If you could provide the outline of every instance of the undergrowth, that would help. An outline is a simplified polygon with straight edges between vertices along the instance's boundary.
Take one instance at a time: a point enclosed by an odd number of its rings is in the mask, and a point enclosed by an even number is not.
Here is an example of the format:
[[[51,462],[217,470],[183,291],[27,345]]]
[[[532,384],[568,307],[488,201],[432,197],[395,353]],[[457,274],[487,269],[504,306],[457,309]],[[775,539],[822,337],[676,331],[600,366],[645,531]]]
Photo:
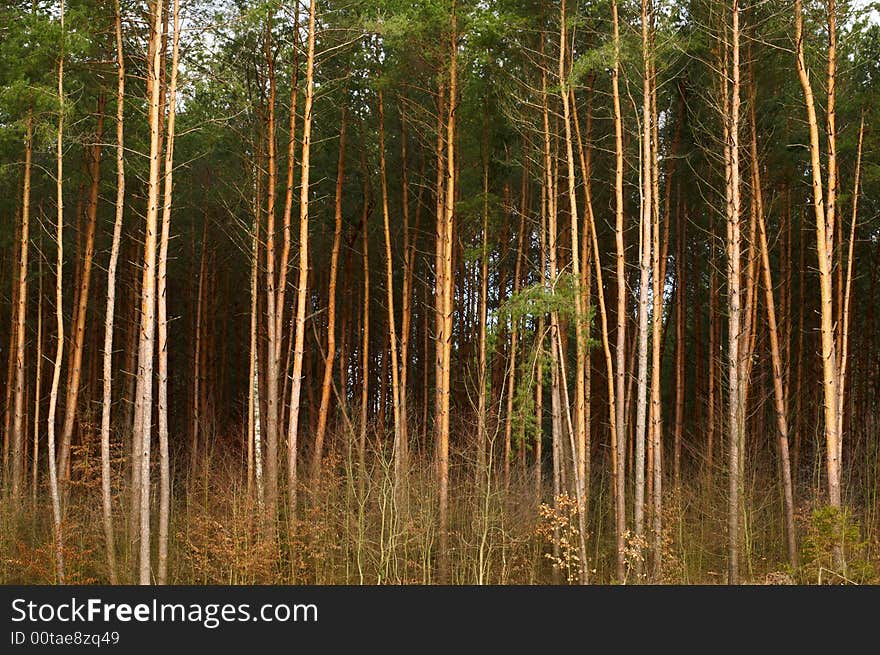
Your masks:
[[[265,519],[265,511],[248,491],[242,465],[236,458],[212,453],[188,479],[178,476],[173,486],[169,557],[169,583],[182,584],[435,584],[438,541],[435,467],[430,460],[414,456],[407,473],[405,490],[395,489],[391,452],[375,448],[362,471],[345,440],[339,437],[324,460],[318,480],[302,479],[295,513],[283,504],[274,523]],[[495,472],[482,484],[462,452],[453,452],[450,476],[450,582],[457,584],[577,584],[579,567],[577,507],[571,496],[549,497],[550,480],[545,480],[543,496],[537,497],[533,471],[514,465],[507,489]],[[801,503],[798,514],[799,568],[786,564],[780,495],[770,472],[752,469],[743,497],[743,576],[746,582],[762,584],[878,582],[878,536],[874,510],[852,503],[845,512]],[[725,583],[727,499],[723,477],[664,490],[661,579],[651,579],[653,535],[627,535],[625,542],[626,579],[616,580],[612,507],[603,465],[596,463],[587,526],[587,567],[591,583],[637,583],[708,584]],[[55,582],[51,512],[47,496],[40,494],[35,505],[30,499],[0,501],[0,584],[50,584]],[[98,457],[80,452],[79,484],[71,488],[62,528],[67,582],[83,584],[108,583],[109,577],[101,519]],[[113,503],[120,582],[135,583],[138,547],[129,526],[127,476],[121,458],[114,458]],[[841,545],[843,558],[835,562],[835,548]],[[158,489],[154,479],[153,507],[157,507]],[[302,478],[309,468],[301,462]]]

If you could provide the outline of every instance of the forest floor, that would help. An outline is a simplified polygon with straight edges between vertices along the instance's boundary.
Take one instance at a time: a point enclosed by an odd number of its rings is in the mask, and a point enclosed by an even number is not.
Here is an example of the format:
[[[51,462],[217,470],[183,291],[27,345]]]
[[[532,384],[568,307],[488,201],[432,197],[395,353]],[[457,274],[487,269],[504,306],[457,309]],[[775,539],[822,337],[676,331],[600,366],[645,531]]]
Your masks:
[[[333,450],[324,462],[319,482],[303,485],[297,515],[291,524],[283,507],[275,536],[260,518],[264,513],[247,490],[246,474],[232,457],[212,457],[189,479],[179,474],[173,492],[168,582],[175,584],[431,584],[436,582],[437,532],[436,486],[432,462],[418,459],[411,464],[404,493],[396,494],[388,453],[374,453],[367,471],[361,475],[354,458]],[[488,488],[477,485],[473,467],[461,465],[450,472],[450,581],[455,584],[576,584],[579,565],[576,502],[565,494],[553,499],[546,471],[539,503],[535,472],[515,467],[507,489],[494,470]],[[786,561],[781,494],[768,471],[752,470],[743,498],[742,578],[748,584],[880,583],[880,525],[876,492],[867,503],[851,503],[844,519],[803,501],[796,506],[800,564],[796,569]],[[664,492],[661,579],[649,581],[667,584],[723,584],[726,580],[726,485],[722,476],[690,480],[677,491]],[[52,584],[55,580],[50,502],[41,497],[0,501],[0,584]],[[101,512],[99,459],[80,453],[76,460],[83,463],[70,490],[62,526],[63,548],[68,584],[101,584],[109,581]],[[626,579],[616,580],[610,480],[600,473],[591,486],[587,542],[591,583],[648,582],[637,573],[651,555],[642,545],[646,541],[626,533]],[[113,507],[120,582],[135,583],[138,546],[130,537],[129,496],[122,472],[117,470]],[[846,571],[834,570],[832,552],[838,536],[845,542]],[[801,498],[820,497],[804,489]]]

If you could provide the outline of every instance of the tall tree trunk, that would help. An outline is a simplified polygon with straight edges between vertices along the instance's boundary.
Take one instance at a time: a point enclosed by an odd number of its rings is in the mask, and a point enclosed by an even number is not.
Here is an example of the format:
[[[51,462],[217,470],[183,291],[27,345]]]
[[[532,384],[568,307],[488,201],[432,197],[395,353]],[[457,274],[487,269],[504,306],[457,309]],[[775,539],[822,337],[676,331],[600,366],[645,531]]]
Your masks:
[[[795,34],[797,69],[805,100],[810,137],[811,170],[821,302],[820,307],[820,325],[823,383],[824,433],[826,445],[826,468],[829,504],[836,509],[841,507],[838,401],[839,384],[833,311],[832,260],[834,249],[834,213],[836,198],[835,128],[834,120],[835,44],[836,38],[834,0],[829,0],[829,33],[827,90],[828,96],[826,113],[829,156],[827,166],[827,202],[823,197],[821,154],[814,97],[804,54],[802,0],[795,0]],[[835,566],[842,565],[842,553],[836,548]]]
[[[168,92],[168,113],[165,146],[163,210],[158,268],[158,339],[159,343],[158,362],[158,425],[160,457],[160,484],[159,531],[157,583],[163,586],[167,580],[170,501],[170,471],[168,423],[168,324],[167,301],[167,274],[168,244],[170,234],[174,154],[180,24],[179,15],[179,0],[173,0],[173,35],[171,71]]]
[[[560,47],[558,75],[561,87],[560,96],[562,101],[566,151],[571,243],[571,273],[576,283],[576,291],[574,295],[574,315],[576,344],[575,405],[575,417],[573,455],[575,461],[573,469],[579,520],[580,578],[582,585],[588,582],[588,567],[585,544],[586,534],[586,473],[587,446],[585,414],[586,399],[584,385],[584,372],[587,348],[587,338],[582,295],[580,288],[580,257],[579,220],[576,189],[576,178],[571,119],[570,95],[567,83],[566,68],[566,54],[567,46],[565,0],[562,0],[560,7]]]
[[[593,210],[591,178],[591,147],[584,148],[575,100],[575,95],[573,87],[571,91],[572,103],[576,108],[572,111],[584,189],[584,219],[588,223],[583,227],[581,248],[583,255],[581,266],[582,308],[588,312],[591,305],[592,270],[590,264],[591,257],[598,261],[598,252],[593,245],[592,234],[595,220]],[[589,508],[591,468],[591,376],[592,371],[589,345],[585,354],[584,387],[585,456],[583,477],[584,481],[584,505]],[[587,114],[586,131],[588,139],[591,133],[592,123],[592,79],[591,78]],[[587,321],[583,337],[589,344],[591,321]],[[604,290],[599,290],[600,295],[604,306]],[[601,283],[601,272],[596,278]]]
[[[620,38],[617,0],[612,1],[613,26],[614,62],[612,77],[612,91],[614,111],[615,152],[615,225],[617,293],[616,365],[615,376],[615,427],[612,449],[615,453],[614,490],[616,549],[617,553],[616,570],[618,580],[624,580],[624,539],[626,515],[625,510],[625,464],[626,442],[625,406],[626,356],[626,303],[627,295],[625,269],[624,224],[623,171],[624,164],[623,151],[623,127],[619,88],[620,66]]]
[[[557,205],[557,167],[554,160],[551,140],[549,98],[547,87],[547,70],[541,69],[541,94],[543,121],[543,159],[544,167],[542,181],[544,189],[542,193],[543,206],[542,221],[542,254],[541,259],[542,281],[545,293],[550,295],[555,293],[558,280]],[[558,315],[554,310],[549,317],[551,405],[551,450],[553,477],[553,506],[557,510],[562,492],[562,459],[561,436],[562,429],[559,363],[560,351],[556,346],[556,342],[559,337],[559,326]],[[554,556],[557,556],[559,532],[557,527],[554,531]],[[509,465],[505,460],[505,487],[509,481]],[[541,43],[541,53],[543,61],[545,36],[542,32]]]
[[[122,35],[121,12],[119,0],[114,0],[117,73],[116,118],[116,192],[114,230],[108,269],[102,368],[101,461],[102,481],[102,516],[111,584],[118,584],[118,579],[112,511],[110,439],[112,397],[112,363],[115,309],[116,277],[123,223],[125,194],[124,141],[124,114],[125,68]]]
[[[312,111],[314,95],[315,34],[316,26],[316,0],[310,0],[309,6],[305,97],[302,140],[300,204],[299,263],[293,368],[289,409],[287,466],[288,515],[291,526],[295,525],[297,491],[297,447],[299,428],[306,319],[309,244],[309,187]]]
[[[36,508],[37,500],[39,461],[39,438],[41,430],[40,415],[42,395],[43,345],[44,336],[43,323],[43,242],[41,229],[38,253],[38,290],[35,365],[34,402],[34,413],[32,421],[33,427],[33,454],[32,479],[31,484],[32,504]]]
[[[663,469],[663,429],[661,375],[662,369],[664,287],[666,283],[666,259],[671,219],[670,213],[672,182],[683,120],[684,105],[683,98],[679,97],[678,114],[669,161],[667,166],[662,219],[665,223],[662,237],[660,227],[661,216],[659,208],[658,117],[656,102],[656,83],[652,87],[652,107],[654,140],[652,175],[654,179],[654,204],[652,237],[654,253],[652,269],[653,296],[652,323],[652,343],[651,347],[652,363],[651,373],[650,452],[652,456],[649,468],[649,482],[652,492],[651,516],[652,526],[652,579],[660,582],[662,575],[663,527],[662,505]]]
[[[433,291],[434,309],[434,393],[433,430],[435,465],[439,481],[440,464],[439,460],[440,444],[440,430],[441,380],[443,376],[442,335],[444,328],[443,295],[442,291],[444,275],[445,231],[444,223],[445,209],[445,153],[446,91],[445,83],[441,78],[436,95],[437,99],[436,151],[435,186],[435,218],[434,287]]]
[[[764,215],[760,168],[757,145],[754,89],[753,85],[751,104],[751,145],[752,185],[755,199],[761,260],[772,362],[774,405],[776,410],[780,464],[783,492],[786,532],[789,561],[792,567],[797,568],[798,562],[794,516],[793,492],[788,438],[789,426],[785,397],[783,363],[779,341],[772,276]]]
[[[24,411],[25,381],[25,331],[26,327],[28,260],[30,231],[29,227],[32,159],[33,145],[33,112],[29,109],[26,121],[25,142],[25,163],[22,198],[18,267],[18,281],[15,327],[15,364],[14,403],[11,446],[11,492],[13,499],[17,500],[20,495],[23,477],[23,460],[22,453],[25,442]]]
[[[256,500],[259,511],[264,508],[264,490],[262,468],[262,437],[260,429],[260,397],[258,331],[259,293],[258,289],[260,218],[262,203],[260,195],[260,179],[259,166],[255,164],[253,173],[254,179],[253,225],[251,257],[250,296],[249,366],[248,381],[248,462],[247,485],[249,499],[253,499],[254,487],[256,488]],[[193,421],[193,436],[197,435],[198,397],[198,386],[199,328],[197,327],[194,363],[196,367],[194,378]],[[201,280],[198,289],[197,326],[200,323],[201,293]],[[193,443],[192,461],[196,460],[195,437]],[[202,258],[204,261],[204,240],[203,242]]]
[[[327,348],[325,357],[317,428],[315,437],[313,465],[313,480],[319,473],[325,432],[326,428],[336,347],[336,291],[339,253],[342,230],[342,196],[344,177],[346,138],[346,115],[344,105],[342,109],[335,197],[334,234],[331,256],[328,291],[327,330]]]
[[[728,584],[739,584],[740,495],[742,484],[740,477],[740,451],[744,426],[744,413],[741,374],[744,367],[741,354],[742,347],[740,271],[741,246],[740,225],[739,130],[740,83],[739,14],[738,0],[732,0],[732,17],[730,37],[731,49],[731,80],[728,84],[725,70],[724,86],[726,99],[729,85],[730,98],[728,112],[725,118],[729,156],[729,169],[727,181],[727,226],[728,246],[727,259],[729,330],[728,338],[729,396],[728,402],[729,440],[729,545]]]
[[[363,237],[362,263],[363,269],[363,308],[357,322],[361,329],[355,331],[362,333],[358,348],[358,355],[361,365],[354,364],[355,375],[360,379],[351,381],[352,387],[359,382],[360,386],[358,433],[356,445],[357,464],[356,475],[357,484],[356,491],[358,502],[357,516],[358,530],[362,529],[366,506],[363,501],[366,487],[366,450],[369,386],[367,373],[369,361],[369,277],[367,220],[370,209],[368,189],[369,185],[366,173],[365,156],[361,149],[362,185],[363,197],[362,202],[361,225]],[[363,571],[361,565],[361,552],[359,547],[358,552],[358,566],[361,582],[363,581]],[[350,246],[354,244],[354,238],[351,239]],[[349,453],[352,445],[349,441]]]
[[[53,531],[56,566],[56,580],[58,584],[64,584],[65,578],[64,565],[61,505],[58,482],[58,471],[56,463],[56,432],[55,428],[57,401],[64,347],[63,302],[63,140],[64,114],[64,43],[65,1],[60,1],[60,23],[62,34],[62,46],[58,68],[57,90],[59,107],[56,141],[56,184],[57,210],[56,233],[57,258],[56,263],[56,292],[55,296],[57,331],[56,350],[55,354],[47,420],[49,481],[53,516]]]
[[[13,393],[14,387],[16,361],[15,357],[16,349],[17,311],[12,311],[10,317],[10,330],[7,363],[6,387],[3,432],[3,447],[2,476],[4,485],[8,484],[9,470],[9,449],[14,397]],[[17,308],[17,298],[18,286],[14,281],[17,271],[13,270],[11,278],[13,280],[11,292],[11,305]],[[12,258],[13,269],[18,268],[18,253],[14,252]],[[17,234],[14,238],[14,249],[17,249],[21,239]]]
[[[716,417],[716,353],[718,349],[718,339],[717,320],[718,316],[717,305],[719,292],[717,280],[718,265],[716,261],[715,234],[714,221],[710,233],[709,247],[710,253],[709,297],[708,316],[709,343],[707,386],[707,412],[706,479],[711,489],[714,475],[714,460]]]
[[[275,352],[276,366],[280,366],[282,347],[284,340],[283,331],[288,273],[290,266],[291,230],[291,220],[294,196],[294,181],[296,134],[299,68],[299,3],[293,6],[294,18],[293,32],[297,41],[293,53],[289,115],[285,203],[283,213],[283,242],[279,270],[275,307],[276,312],[275,323]],[[285,425],[286,405],[282,400],[287,397],[289,379],[288,375],[293,339],[288,336],[288,348],[284,366],[279,373],[283,379],[281,386],[282,391],[278,405],[277,425],[281,426]]]
[[[399,399],[401,458],[405,475],[407,470],[410,447],[407,402],[408,391],[409,345],[412,329],[413,281],[415,265],[416,246],[421,210],[421,195],[422,187],[419,188],[414,229],[411,234],[409,219],[409,189],[406,128],[406,122],[401,103],[401,148],[402,194],[404,272],[402,303],[402,314],[400,340],[400,360]]]
[[[514,402],[516,391],[517,357],[519,330],[519,320],[515,319],[511,321],[510,336],[510,362],[507,383],[506,414],[505,421],[505,451],[510,450],[507,444],[511,443],[514,415]],[[514,281],[513,292],[515,297],[519,292],[521,286],[522,266],[526,236],[526,219],[528,212],[528,201],[527,197],[529,177],[527,161],[524,155],[523,161],[521,198],[520,203],[520,220],[517,235],[517,252],[514,273]],[[521,426],[518,431],[520,436],[519,445],[524,467],[525,463],[526,444],[524,437],[524,430]],[[482,321],[486,321],[487,317],[482,315]],[[484,257],[488,256],[487,252]]]
[[[361,354],[360,370],[361,384],[360,413],[358,451],[358,470],[359,492],[362,496],[366,475],[366,451],[369,393],[369,340],[370,336],[369,323],[370,288],[369,253],[369,231],[367,223],[370,211],[369,184],[362,150],[363,194],[362,220],[363,228],[363,300]]]
[[[442,248],[442,284],[439,290],[441,300],[438,310],[442,330],[438,332],[439,367],[436,419],[438,423],[439,526],[439,562],[438,573],[439,583],[449,583],[448,556],[448,468],[449,464],[450,388],[454,281],[452,263],[453,257],[452,242],[456,193],[455,129],[458,88],[457,73],[457,61],[458,41],[456,4],[453,0],[449,49],[449,79],[446,124],[446,172],[445,197],[442,216],[438,215],[438,243]]]
[[[265,55],[268,73],[269,89],[266,129],[267,151],[267,180],[266,193],[267,197],[266,260],[266,329],[267,333],[266,356],[266,447],[266,517],[270,526],[274,526],[278,513],[278,417],[279,347],[277,343],[281,336],[277,331],[275,244],[275,204],[277,176],[276,171],[275,138],[275,102],[276,86],[274,64],[275,60],[271,45],[272,31],[271,15],[267,22],[265,42]]]
[[[156,0],[153,6],[151,31],[149,43],[148,72],[149,123],[150,131],[150,159],[145,234],[143,277],[141,293],[141,321],[138,366],[138,385],[137,398],[141,408],[141,425],[139,449],[136,465],[140,465],[140,497],[139,520],[140,526],[139,583],[145,585],[151,582],[150,460],[154,345],[155,338],[157,229],[160,182],[159,177],[161,164],[159,143],[160,137],[161,53],[163,0]]]
[[[202,447],[200,439],[204,422],[203,387],[204,366],[203,329],[205,309],[207,266],[207,232],[208,224],[207,215],[203,215],[202,244],[200,257],[197,290],[194,332],[193,361],[193,401],[191,415],[192,420],[190,454],[190,476],[194,475],[197,470],[199,453]],[[259,234],[259,229],[255,226],[255,235]],[[257,213],[255,220],[259,221]]]
[[[399,492],[403,490],[400,485],[405,457],[405,445],[402,440],[400,405],[400,391],[398,346],[394,299],[393,266],[387,184],[385,145],[384,112],[383,91],[378,92],[379,112],[379,139],[380,173],[384,227],[386,271],[385,279],[390,360],[392,387],[392,403],[394,432],[393,451],[395,488]],[[383,375],[383,385],[385,380]]]
[[[478,326],[478,389],[476,477],[481,503],[490,480],[490,472],[487,466],[486,451],[488,440],[487,411],[487,351],[486,326],[488,314],[488,269],[489,173],[489,145],[487,116],[484,112],[483,121],[482,163],[482,193],[481,258]],[[505,450],[509,458],[510,430],[505,428]],[[512,380],[515,361],[511,360],[510,367]],[[482,579],[482,565],[480,569],[481,581]]]
[[[649,10],[647,0],[641,0],[641,17],[643,76],[641,162],[640,261],[638,326],[638,346],[635,451],[635,462],[634,532],[637,540],[644,538],[645,461],[647,417],[649,310],[650,305],[649,292],[652,268],[653,180],[653,140],[651,98],[652,94],[651,59],[649,48]],[[642,568],[637,558],[636,575],[641,576]]]
[[[676,491],[680,489],[681,473],[681,459],[684,421],[685,379],[686,372],[685,367],[685,305],[687,286],[685,262],[686,236],[686,221],[682,210],[680,198],[679,190],[676,204],[677,226],[677,247],[675,259],[676,268],[675,317],[675,401],[673,447],[673,487]]]
[[[858,204],[865,119],[863,110],[860,122],[856,163],[854,175],[850,233],[848,242],[847,268],[843,294],[844,298],[842,311],[839,317],[841,324],[841,347],[839,355],[838,418],[838,434],[842,436],[848,359],[850,322],[850,306],[853,272],[853,260],[858,211]],[[842,465],[842,437],[838,442],[838,459]]]
[[[85,332],[92,266],[94,257],[94,242],[99,198],[100,162],[102,148],[105,102],[104,94],[99,97],[97,109],[97,124],[94,144],[90,147],[89,174],[91,179],[87,207],[87,221],[85,243],[77,294],[78,302],[75,312],[65,405],[65,413],[61,436],[59,456],[59,470],[62,480],[62,499],[66,498],[69,490],[64,483],[69,482],[70,450],[79,397],[83,351],[85,343]]]

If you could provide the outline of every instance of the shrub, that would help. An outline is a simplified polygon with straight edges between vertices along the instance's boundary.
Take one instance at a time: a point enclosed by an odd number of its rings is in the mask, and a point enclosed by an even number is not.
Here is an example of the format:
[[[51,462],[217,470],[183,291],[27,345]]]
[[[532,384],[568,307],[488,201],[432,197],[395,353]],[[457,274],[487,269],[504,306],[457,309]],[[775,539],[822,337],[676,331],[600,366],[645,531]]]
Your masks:
[[[864,583],[873,581],[875,574],[873,564],[868,558],[867,542],[862,536],[860,522],[854,518],[849,510],[828,506],[820,506],[813,511],[802,546],[802,576],[807,583],[830,584]]]

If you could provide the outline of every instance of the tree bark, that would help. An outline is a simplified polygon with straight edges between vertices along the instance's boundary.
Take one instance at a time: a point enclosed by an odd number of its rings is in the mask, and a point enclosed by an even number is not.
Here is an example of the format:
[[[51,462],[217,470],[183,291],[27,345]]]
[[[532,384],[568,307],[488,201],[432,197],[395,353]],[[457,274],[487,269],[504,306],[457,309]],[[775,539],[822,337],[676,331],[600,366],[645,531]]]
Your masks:
[[[29,226],[30,212],[31,177],[33,145],[33,112],[29,109],[26,121],[25,144],[25,159],[18,255],[18,288],[16,294],[15,345],[14,349],[15,355],[14,406],[13,414],[11,448],[11,494],[14,500],[19,498],[23,481],[23,458],[22,453],[25,442],[24,412],[25,394],[25,336],[28,292],[27,294],[28,261],[30,230]]]
[[[397,492],[403,491],[400,485],[405,458],[405,445],[402,440],[399,373],[398,346],[394,299],[393,266],[387,184],[385,145],[384,110],[383,91],[378,92],[379,114],[379,139],[380,173],[385,244],[386,273],[385,277],[387,312],[391,376],[392,384],[391,389],[394,432],[393,449],[394,473],[394,484]],[[383,385],[386,380],[383,375]]]
[[[731,45],[731,82],[727,82],[726,71],[724,81],[725,99],[730,92],[729,110],[725,118],[729,156],[729,169],[727,183],[727,224],[728,248],[727,257],[729,332],[728,338],[729,398],[728,402],[729,438],[729,535],[728,584],[739,584],[740,497],[742,482],[740,478],[740,454],[744,425],[744,412],[741,381],[743,366],[741,354],[742,347],[740,269],[741,246],[740,227],[739,131],[740,82],[739,15],[738,0],[732,0]]]
[[[488,118],[484,112],[483,121],[482,164],[482,194],[481,256],[479,298],[478,333],[478,385],[476,482],[482,500],[491,478],[491,473],[487,466],[486,450],[488,441],[487,410],[487,361],[486,326],[488,314],[488,271],[489,183],[489,155]],[[509,458],[510,446],[510,429],[505,427],[505,450]],[[512,380],[515,364],[512,358],[510,366]],[[507,427],[510,423],[508,415]],[[513,399],[508,398],[508,404]]]
[[[623,178],[623,126],[619,88],[620,66],[620,38],[617,0],[612,1],[614,63],[612,75],[612,92],[614,111],[615,153],[615,227],[617,294],[616,360],[615,381],[615,428],[612,447],[616,458],[614,466],[616,557],[616,571],[618,580],[623,580],[625,573],[624,551],[625,515],[625,464],[626,442],[625,407],[626,358],[626,301],[627,295],[625,271]]]
[[[580,288],[581,273],[580,262],[579,216],[576,189],[576,178],[571,121],[570,93],[567,80],[566,69],[567,36],[566,23],[566,0],[562,0],[560,7],[560,45],[558,73],[563,113],[566,153],[571,245],[571,273],[575,282],[574,309],[576,352],[574,411],[575,420],[573,440],[574,479],[579,520],[580,578],[582,585],[588,582],[588,567],[585,544],[586,534],[586,489],[587,431],[585,417],[586,398],[584,385],[587,345],[586,341],[588,331],[585,324],[582,292]]]
[[[805,100],[810,138],[811,171],[820,289],[820,329],[821,341],[824,431],[826,446],[826,468],[829,504],[835,508],[841,508],[839,431],[838,408],[838,392],[839,384],[834,325],[832,279],[833,272],[832,259],[834,248],[834,210],[836,199],[836,182],[834,108],[835,46],[834,0],[829,0],[828,95],[826,115],[829,156],[827,178],[827,208],[823,193],[821,155],[814,97],[804,55],[802,1],[795,0],[795,27],[796,57],[798,74]],[[842,554],[837,548],[834,565],[842,564]]]
[[[75,313],[65,403],[65,413],[61,436],[59,459],[59,471],[62,481],[62,501],[66,498],[69,491],[66,485],[70,480],[70,451],[79,397],[83,353],[85,342],[85,332],[92,266],[94,257],[94,244],[99,196],[100,170],[104,120],[105,99],[102,93],[98,100],[95,142],[91,147],[88,171],[91,178],[87,206],[87,221],[85,242],[77,294],[78,301]]]
[[[453,258],[452,243],[456,194],[455,136],[457,97],[457,59],[458,41],[456,4],[453,0],[449,49],[449,78],[445,141],[446,149],[445,196],[442,216],[438,214],[438,249],[441,253],[437,262],[442,265],[441,285],[439,289],[438,318],[441,328],[438,332],[438,354],[437,407],[435,419],[438,423],[439,529],[439,555],[438,578],[441,584],[449,583],[448,554],[448,470],[449,466],[450,386],[454,281],[452,262]]]
[[[366,475],[366,448],[369,398],[369,346],[370,332],[369,328],[370,282],[369,257],[369,231],[367,223],[370,211],[369,184],[362,152],[362,162],[364,185],[362,215],[361,219],[363,224],[363,302],[360,374],[361,380],[360,416],[359,427],[358,456],[359,473],[358,477],[360,494],[363,494]]]
[[[158,363],[158,425],[160,456],[160,484],[159,531],[157,583],[164,586],[167,580],[170,501],[170,471],[168,421],[168,325],[167,302],[167,265],[171,218],[177,89],[180,31],[179,6],[180,0],[173,0],[173,36],[171,73],[168,91],[168,112],[165,145],[164,180],[164,196],[158,268],[158,338],[159,342]]]
[[[271,44],[272,24],[271,15],[266,26],[265,55],[268,72],[269,90],[266,129],[267,151],[267,179],[266,194],[267,198],[266,257],[266,330],[267,334],[266,355],[266,414],[265,418],[266,460],[266,517],[269,524],[274,525],[278,515],[278,417],[279,347],[277,343],[280,339],[277,329],[275,246],[275,202],[277,181],[275,147],[275,100],[276,86],[273,54]]]
[[[156,261],[158,210],[160,183],[160,94],[162,19],[163,11],[162,0],[156,0],[153,6],[148,61],[148,86],[150,141],[150,156],[145,234],[144,259],[141,293],[141,320],[138,365],[137,399],[141,408],[141,422],[136,465],[140,465],[139,514],[140,533],[139,570],[139,584],[146,585],[151,583],[150,458],[155,327],[156,295]]]
[[[845,404],[845,395],[847,376],[850,323],[850,304],[852,287],[854,250],[858,211],[858,204],[865,119],[863,111],[861,116],[854,176],[850,233],[848,243],[847,268],[843,293],[844,297],[842,311],[839,318],[841,325],[841,347],[839,357],[838,415],[838,434],[842,436]],[[842,437],[838,441],[838,457],[841,467],[843,462]]]
[[[328,290],[327,329],[327,347],[325,357],[317,428],[315,437],[313,467],[313,479],[319,474],[321,457],[323,450],[324,435],[326,429],[332,379],[336,350],[336,292],[339,254],[342,230],[342,198],[345,164],[346,132],[346,115],[344,105],[342,109],[335,197],[334,234],[330,266]]]
[[[56,443],[55,426],[57,401],[64,347],[63,301],[63,159],[64,97],[64,48],[63,44],[65,15],[65,1],[60,1],[60,23],[62,34],[62,47],[58,65],[57,94],[59,106],[58,123],[56,138],[56,189],[57,205],[56,238],[57,253],[56,268],[56,312],[57,330],[56,349],[53,367],[53,373],[48,412],[48,458],[50,491],[52,504],[54,548],[56,567],[56,582],[63,585],[65,580],[61,506],[58,481],[58,471],[56,463]]]
[[[781,475],[784,504],[786,539],[789,561],[792,567],[797,568],[798,562],[794,516],[794,505],[788,435],[789,427],[784,385],[784,368],[778,334],[772,276],[764,215],[761,180],[757,144],[754,91],[751,104],[751,143],[752,183],[755,199],[761,260],[772,362],[774,405],[776,411]]]
[[[305,97],[302,142],[301,168],[299,253],[299,271],[297,295],[297,309],[295,323],[295,340],[289,416],[287,465],[288,469],[288,515],[291,526],[295,526],[297,491],[297,447],[299,428],[304,351],[307,293],[309,242],[309,185],[312,115],[314,92],[315,34],[316,26],[316,0],[310,0],[309,7]]]
[[[37,260],[38,264],[38,292],[36,338],[34,395],[33,433],[32,478],[31,484],[32,504],[36,508],[39,473],[39,439],[41,430],[40,415],[42,396],[43,346],[44,339],[43,318],[43,241],[41,230]]]
[[[118,579],[112,509],[110,445],[111,436],[112,382],[113,371],[112,362],[115,310],[116,278],[124,214],[125,188],[124,143],[124,113],[125,69],[122,34],[120,0],[114,0],[117,73],[116,118],[116,185],[115,216],[110,258],[108,268],[102,367],[101,462],[102,480],[102,513],[110,579],[111,584],[118,584]]]
[[[653,141],[651,99],[652,90],[651,67],[651,56],[649,48],[649,12],[647,0],[642,0],[641,8],[642,56],[644,73],[643,78],[641,160],[640,259],[638,326],[637,384],[635,440],[635,457],[634,532],[637,540],[644,538],[645,492],[645,462],[647,415],[649,312],[650,303],[649,288],[651,282],[653,247],[652,231],[653,221]],[[643,574],[639,559],[635,571],[638,578]]]

